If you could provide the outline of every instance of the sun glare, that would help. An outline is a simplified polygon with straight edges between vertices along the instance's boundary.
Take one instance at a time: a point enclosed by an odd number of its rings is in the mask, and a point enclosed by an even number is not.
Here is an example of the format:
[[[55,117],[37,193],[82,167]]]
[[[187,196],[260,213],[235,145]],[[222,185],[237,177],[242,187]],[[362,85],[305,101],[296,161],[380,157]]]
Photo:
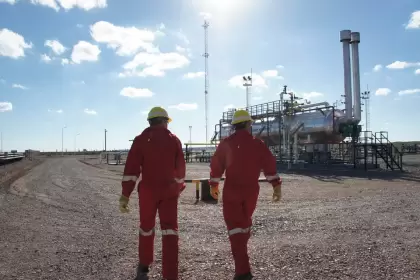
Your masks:
[[[250,9],[252,5],[256,1],[248,0],[247,1],[239,0],[193,0],[193,3],[196,9],[198,9],[201,14],[205,19],[212,20],[225,24],[229,21],[238,19],[238,17],[244,16]]]

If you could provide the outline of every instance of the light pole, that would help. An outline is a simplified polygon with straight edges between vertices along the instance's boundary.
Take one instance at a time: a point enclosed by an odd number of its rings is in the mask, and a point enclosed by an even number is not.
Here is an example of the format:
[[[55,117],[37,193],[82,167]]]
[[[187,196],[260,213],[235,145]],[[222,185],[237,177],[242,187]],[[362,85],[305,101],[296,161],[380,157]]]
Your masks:
[[[64,154],[64,147],[63,143],[64,139],[63,141],[64,135],[64,129],[67,128],[66,124],[63,128],[62,126],[62,157]]]
[[[189,142],[191,145],[192,142],[191,134],[192,135],[191,133],[192,131],[192,126],[189,126]]]
[[[251,68],[251,72],[250,76],[243,76],[243,81],[244,81],[243,85],[246,89],[246,105],[247,111],[250,104],[249,103],[249,87],[253,86],[252,85],[252,70]]]
[[[74,143],[74,151],[76,155],[77,149],[77,136],[81,135],[79,134],[81,133],[77,133],[75,136]]]

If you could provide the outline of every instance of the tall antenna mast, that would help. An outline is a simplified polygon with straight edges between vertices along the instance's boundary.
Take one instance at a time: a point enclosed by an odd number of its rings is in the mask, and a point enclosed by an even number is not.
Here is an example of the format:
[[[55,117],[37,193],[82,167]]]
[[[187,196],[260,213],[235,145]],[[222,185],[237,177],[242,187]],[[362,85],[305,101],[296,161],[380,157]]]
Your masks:
[[[203,54],[205,61],[205,87],[204,91],[205,97],[205,124],[206,144],[209,139],[208,134],[208,90],[209,86],[208,75],[208,59],[209,55],[208,50],[208,30],[209,24],[207,20],[204,20],[203,29],[204,27],[204,54]]]

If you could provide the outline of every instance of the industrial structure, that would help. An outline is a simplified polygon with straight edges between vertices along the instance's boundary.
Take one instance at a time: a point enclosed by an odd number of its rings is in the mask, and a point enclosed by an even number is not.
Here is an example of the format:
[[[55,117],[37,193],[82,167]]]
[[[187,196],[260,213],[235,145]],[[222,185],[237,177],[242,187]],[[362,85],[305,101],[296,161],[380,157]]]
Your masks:
[[[362,166],[366,169],[379,167],[382,163],[386,168],[402,170],[402,153],[389,141],[387,132],[382,132],[373,133],[367,130],[363,131],[360,123],[362,116],[361,101],[368,98],[369,92],[361,93],[360,86],[359,53],[360,33],[344,30],[339,33],[343,51],[344,81],[344,109],[340,109],[325,102],[312,104],[303,102],[301,98],[288,91],[286,85],[280,95],[279,100],[251,106],[245,108],[250,114],[254,120],[252,134],[262,139],[277,157],[279,163],[286,163],[290,168],[295,164],[332,164],[349,165],[355,168]],[[219,122],[215,127],[215,133],[212,139],[212,143],[216,144],[221,140],[229,136],[232,132],[231,122],[235,109],[231,109],[223,113]],[[367,119],[365,125],[370,123]],[[368,111],[365,115],[368,119]],[[369,109],[367,104],[365,110]]]

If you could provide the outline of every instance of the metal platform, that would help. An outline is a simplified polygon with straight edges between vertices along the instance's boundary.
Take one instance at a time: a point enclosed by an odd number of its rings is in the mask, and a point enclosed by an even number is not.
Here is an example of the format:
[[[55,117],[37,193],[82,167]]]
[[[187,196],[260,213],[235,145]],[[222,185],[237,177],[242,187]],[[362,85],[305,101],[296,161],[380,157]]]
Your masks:
[[[10,154],[6,155],[0,155],[0,165],[4,165],[18,161],[22,160],[25,156],[22,154]]]

